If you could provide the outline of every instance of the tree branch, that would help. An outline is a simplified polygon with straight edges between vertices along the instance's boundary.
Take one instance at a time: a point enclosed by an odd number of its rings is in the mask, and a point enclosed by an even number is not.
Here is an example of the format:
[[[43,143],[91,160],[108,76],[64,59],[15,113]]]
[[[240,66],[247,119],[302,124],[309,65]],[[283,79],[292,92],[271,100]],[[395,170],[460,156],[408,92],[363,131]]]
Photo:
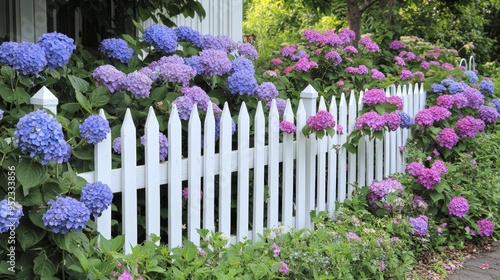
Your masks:
[[[359,11],[362,13],[367,9],[372,6],[372,5],[378,1],[379,0],[365,0],[365,2],[361,7],[360,5]]]

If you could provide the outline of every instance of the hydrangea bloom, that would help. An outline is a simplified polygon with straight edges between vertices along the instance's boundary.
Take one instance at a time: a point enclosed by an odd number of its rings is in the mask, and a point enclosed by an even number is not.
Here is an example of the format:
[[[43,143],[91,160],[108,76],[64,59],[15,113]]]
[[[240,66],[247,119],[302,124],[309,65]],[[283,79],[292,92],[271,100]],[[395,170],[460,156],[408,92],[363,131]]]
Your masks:
[[[451,116],[451,112],[447,109],[443,107],[437,106],[433,106],[426,109],[431,113],[433,117],[435,122],[437,122],[445,119]]]
[[[372,111],[367,112],[362,115],[356,120],[355,125],[358,129],[365,129],[365,128],[377,130],[377,131],[382,130],[386,122],[385,121],[383,117],[381,116],[376,112],[372,110]]]
[[[482,94],[486,94],[491,95],[494,93],[494,84],[487,80],[482,80],[479,85],[479,89]]]
[[[278,110],[278,113],[281,115],[283,115],[286,107],[286,100],[285,100],[281,98],[275,98],[276,105]],[[271,107],[272,102],[267,102],[266,107],[269,108]]]
[[[396,56],[394,57],[395,63],[395,65],[402,66],[406,66],[406,64],[403,58],[398,56]]]
[[[244,44],[240,44],[237,49],[239,55],[250,59],[257,59],[258,57],[258,53],[254,46],[249,43],[242,43]]]
[[[383,119],[390,131],[394,131],[398,129],[401,123],[401,118],[398,112],[393,112],[389,113],[385,112],[384,113],[382,116]]]
[[[272,66],[281,65],[283,63],[281,59],[277,58],[274,58],[270,60],[270,65]]]
[[[0,120],[2,120],[3,119],[4,111],[0,109]]]
[[[465,88],[464,89],[464,85],[460,82],[455,82],[453,81],[449,86],[449,91],[451,95],[452,95],[463,92]]]
[[[172,103],[176,105],[178,111],[179,117],[182,120],[188,120],[190,117],[191,112],[193,105],[194,107],[194,102],[190,97],[186,96],[183,95],[176,98]]]
[[[372,69],[371,72],[371,77],[376,80],[382,80],[386,78],[384,74],[380,71],[376,69]]]
[[[273,83],[269,82],[263,82],[262,84],[258,86],[255,92],[255,94],[260,100],[265,101],[270,101],[275,98],[279,95],[278,91]]]
[[[183,95],[188,97],[191,98],[198,108],[206,112],[208,108],[208,103],[210,102],[210,98],[206,92],[201,88],[197,86],[192,86],[194,87],[186,87],[180,90],[180,91]]]
[[[453,128],[443,128],[436,137],[436,141],[438,142],[439,146],[449,148],[447,149],[452,149],[458,143],[459,139],[458,135],[455,132]]]
[[[228,77],[227,82],[227,86],[229,90],[232,94],[247,95],[253,95],[258,86],[257,82],[253,73],[248,71],[240,71],[234,73]]]
[[[334,51],[329,51],[325,56],[326,60],[333,60],[333,62],[334,66],[338,66],[342,61],[342,59],[338,52]]]
[[[411,162],[406,168],[407,172],[412,176],[416,177],[418,176],[424,171],[425,167],[424,165],[418,162]]]
[[[384,91],[380,89],[370,89],[365,92],[362,99],[362,102],[367,105],[374,105],[384,103],[386,102],[386,96]]]
[[[443,79],[441,82],[442,85],[448,87],[452,85],[455,81],[452,79],[446,78],[448,79]]]
[[[353,240],[357,241],[361,241],[361,238],[356,234],[352,232],[348,232],[346,235],[346,239],[349,241]]]
[[[199,56],[190,56],[192,57],[188,57],[184,58],[184,63],[189,66],[190,66],[195,70],[197,74],[201,74],[202,72],[202,71],[199,64]]]
[[[125,40],[117,38],[111,38],[102,40],[99,50],[104,54],[109,57],[117,60],[125,64],[129,62],[133,55],[134,51],[132,48],[128,47],[127,43]]]
[[[314,116],[311,116],[307,119],[306,124],[314,131],[320,131],[329,128],[334,128],[336,124],[334,120],[332,115],[328,112],[323,110],[319,110]]]
[[[194,45],[200,47],[201,47],[201,34],[197,31],[188,26],[179,26],[173,29],[177,37],[178,42],[179,41],[184,41],[189,42]]]
[[[281,121],[279,126],[280,130],[286,133],[292,133],[296,131],[296,126],[292,123],[288,121],[284,120],[282,121]]]
[[[232,65],[231,72],[232,73],[240,71],[249,71],[253,73],[255,73],[255,69],[253,64],[252,61],[247,58],[243,57],[238,57],[232,61]]]
[[[107,87],[111,94],[116,91],[120,91],[122,90],[126,75],[122,72],[111,65],[103,65],[98,67],[93,71],[92,76],[97,82],[100,85]]]
[[[161,133],[159,133],[159,159],[160,161],[164,161],[167,159],[168,151],[168,145],[169,147],[168,139],[165,134]],[[141,136],[140,141],[140,142],[142,145],[146,145],[146,140],[145,136]]]
[[[223,35],[214,36],[209,34],[204,34],[206,35],[202,35],[201,41],[201,45],[202,49],[206,50],[209,49],[219,50],[225,52],[226,54],[231,52],[234,50],[235,44],[232,40],[232,39],[227,36]]]
[[[17,44],[13,51],[16,59],[12,59],[12,64],[10,64],[14,70],[18,71],[23,75],[38,75],[43,69],[47,64],[47,60],[45,56],[45,53],[41,47],[36,44],[28,42],[24,42]]]
[[[428,205],[422,197],[417,195],[414,195],[411,204],[412,208],[416,209],[420,209],[425,211],[427,209]]]
[[[407,45],[402,42],[398,40],[396,40],[394,41],[389,44],[389,48],[395,50],[402,49],[400,48],[405,48],[406,46]]]
[[[44,51],[47,64],[50,69],[54,69],[58,67],[62,67],[68,63],[71,56],[76,47],[72,38],[70,38],[64,34],[56,32],[52,32],[50,33],[45,33],[38,39],[37,43]]]
[[[133,72],[128,74],[126,78],[122,83],[123,89],[132,93],[135,97],[142,98],[148,98],[150,93],[151,87],[153,82],[147,75],[143,73],[138,71]]]
[[[427,232],[428,226],[428,218],[424,215],[420,215],[419,217],[415,218],[410,217],[408,218],[410,223],[412,227],[411,233],[415,236],[425,236]]]
[[[88,117],[84,121],[79,127],[81,137],[85,139],[88,143],[92,144],[96,144],[102,142],[106,138],[106,134],[110,132],[109,122],[100,116],[93,115]]]
[[[440,95],[442,96],[438,96],[436,101],[436,105],[441,107],[449,109],[453,107],[454,103],[453,98],[451,95]]]
[[[498,113],[499,112],[500,114],[500,99],[492,99],[491,102],[494,106]]]
[[[403,69],[400,74],[400,78],[403,80],[409,80],[413,78],[413,74],[410,70],[404,69]]]
[[[478,80],[478,78],[475,72],[470,70],[468,70],[463,73],[469,78],[469,82],[474,83],[476,83]]]
[[[97,217],[106,209],[110,206],[113,198],[113,193],[108,185],[99,181],[94,183],[88,183],[83,189],[80,197],[80,201],[89,209],[91,214]]]
[[[477,122],[482,120],[475,119],[475,118],[471,116],[467,116],[463,118],[462,118],[457,121],[456,126],[458,136],[462,138],[469,137],[474,137],[477,132],[481,130],[481,126],[482,125]],[[482,128],[484,129],[484,121],[483,124]]]
[[[155,69],[157,69],[159,73],[159,78],[167,82],[178,83],[184,86],[188,86],[192,78],[197,75],[197,71],[190,66],[183,63],[182,64],[172,63],[162,63],[157,65]]]
[[[59,196],[48,202],[49,208],[42,218],[44,225],[50,228],[56,233],[65,234],[69,232],[78,232],[85,228],[87,223],[90,218],[90,210],[85,205],[85,204],[71,197],[63,197]]]
[[[391,96],[386,98],[386,102],[392,104],[396,105],[396,106],[398,110],[402,110],[404,106],[404,104],[402,98],[398,96]]]
[[[465,216],[469,209],[469,205],[467,199],[466,199],[462,197],[455,197],[449,202],[448,206],[448,210],[450,215],[455,216],[461,218],[465,217]]]
[[[23,209],[22,205],[15,201],[10,202],[6,199],[3,199],[0,203],[0,234],[5,232],[11,229],[15,229],[19,225],[21,217],[24,216]]]
[[[375,181],[369,186],[370,192],[366,195],[369,201],[371,206],[375,209],[381,208],[375,202],[380,202],[384,204],[384,208],[387,209],[392,210],[395,205],[391,205],[387,200],[387,195],[392,194],[401,195],[404,189],[401,183],[397,180],[390,178],[385,179],[379,182]]]
[[[18,47],[19,43],[15,42],[3,42],[0,46],[0,63],[2,63],[10,66],[14,65],[15,60],[16,58],[16,48]]]
[[[441,182],[441,171],[435,168],[426,168],[418,175],[417,182],[418,183],[422,185],[427,189],[433,189],[436,184],[440,182]]]
[[[469,102],[467,98],[463,93],[459,93],[452,96],[452,99],[456,107],[459,109],[463,108],[469,105]]]
[[[484,97],[479,90],[469,87],[465,89],[464,89],[463,93],[466,98],[467,98],[468,102],[468,106],[474,109],[479,109],[484,103]]]
[[[288,57],[294,54],[296,51],[297,50],[295,46],[293,45],[288,45],[290,46],[286,46],[281,49],[280,54],[284,57]]]
[[[113,142],[112,148],[115,153],[120,154],[121,154],[121,137],[118,137],[114,139]]]
[[[176,50],[178,45],[177,41],[177,37],[175,33],[171,28],[164,26],[159,26],[155,24],[151,24],[150,26],[145,29],[143,35],[143,39],[154,47],[156,49],[168,53],[174,52]]]
[[[415,119],[415,123],[416,123],[422,126],[431,126],[434,122],[434,117],[432,113],[429,109],[424,109],[422,110],[416,114]]]
[[[14,133],[17,145],[23,154],[29,154],[30,157],[40,159],[43,166],[50,161],[54,161],[59,163],[66,162],[69,158],[71,154],[71,147],[65,142],[62,127],[58,122],[56,118],[50,115],[44,110],[39,110],[29,113],[20,119],[16,126],[17,128]]]
[[[476,222],[480,229],[479,231],[479,235],[483,237],[487,237],[491,236],[494,230],[494,225],[490,220],[486,219],[481,219],[483,220],[479,220]]]
[[[368,68],[364,65],[359,65],[358,68],[358,74],[363,75],[368,73],[369,72]]]
[[[398,113],[400,116],[401,121],[400,123],[400,127],[406,129],[410,129],[414,124],[414,120],[406,113],[402,111],[398,111]]]
[[[344,46],[344,51],[347,53],[351,53],[355,54],[358,53],[358,49],[357,51],[356,47],[352,46],[346,46],[345,48]]]
[[[230,71],[232,67],[232,64],[228,57],[226,52],[219,50],[211,49],[207,49],[199,52],[199,66],[202,74],[209,76],[218,75],[222,76]]]
[[[496,109],[492,107],[488,106],[481,106],[478,111],[478,115],[480,119],[487,123],[496,123],[497,119],[500,118],[500,115]]]
[[[432,91],[436,93],[438,93],[446,91],[447,89],[444,85],[440,84],[432,84],[431,87]]]

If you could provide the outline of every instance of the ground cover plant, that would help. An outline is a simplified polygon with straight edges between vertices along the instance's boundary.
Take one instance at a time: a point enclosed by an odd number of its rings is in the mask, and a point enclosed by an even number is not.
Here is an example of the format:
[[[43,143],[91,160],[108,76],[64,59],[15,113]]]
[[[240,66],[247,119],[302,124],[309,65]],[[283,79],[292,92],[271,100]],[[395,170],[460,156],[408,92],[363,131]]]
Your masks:
[[[492,80],[457,66],[458,61],[453,51],[443,49],[409,36],[383,47],[365,35],[357,48],[352,45],[353,33],[348,30],[317,32],[310,29],[303,33],[304,40],[279,49],[280,56],[270,61],[271,69],[255,69],[254,62],[258,55],[253,45],[237,43],[224,36],[202,35],[187,27],[170,28],[152,25],[143,31],[143,38],[106,39],[101,42],[99,57],[95,57],[63,34],[49,33],[42,36],[36,44],[7,42],[0,45],[0,123],[0,147],[2,172],[0,176],[0,231],[3,237],[0,246],[1,255],[10,254],[12,239],[15,244],[16,268],[13,272],[7,260],[0,263],[0,272],[13,278],[138,279],[176,278],[181,279],[225,279],[229,278],[288,279],[320,278],[367,279],[405,278],[424,252],[438,252],[450,247],[463,247],[466,242],[488,242],[499,237],[498,160],[491,151],[498,151],[499,132],[495,125],[499,115],[499,100]],[[299,91],[309,83],[313,84],[326,97],[338,96],[342,92],[367,89],[363,108],[370,117],[359,118],[348,144],[355,146],[361,135],[380,137],[383,130],[394,130],[400,126],[411,129],[414,139],[401,149],[408,156],[407,174],[397,174],[366,186],[358,186],[352,198],[341,205],[335,214],[320,213],[314,216],[316,230],[285,231],[281,228],[272,229],[262,234],[262,240],[255,243],[249,241],[227,246],[228,236],[200,230],[203,240],[199,247],[186,240],[182,247],[172,249],[153,243],[163,238],[155,237],[135,247],[130,255],[123,255],[123,236],[99,242],[93,217],[112,205],[113,196],[108,186],[98,183],[88,184],[76,175],[93,167],[93,145],[102,141],[107,132],[111,132],[114,142],[114,166],[119,166],[120,141],[117,137],[125,110],[130,109],[135,123],[143,124],[149,105],[156,110],[160,126],[160,159],[165,160],[168,155],[168,140],[165,131],[171,105],[175,103],[183,121],[187,120],[195,103],[203,114],[211,103],[217,115],[226,101],[234,109],[244,101],[251,110],[260,101],[267,105],[275,97],[279,108],[284,108],[284,97],[297,104]],[[394,83],[425,82],[428,90],[427,107],[412,120],[398,112],[404,105],[400,99],[384,97],[382,87]],[[330,135],[339,129],[326,111],[308,120],[306,128],[295,128],[286,123],[281,127],[285,133],[296,129],[307,134]],[[30,96],[46,85],[57,95],[61,104],[56,115],[46,110],[34,110],[29,103]],[[103,108],[107,114],[107,121],[97,116],[97,110]],[[138,138],[138,149],[144,149]]]

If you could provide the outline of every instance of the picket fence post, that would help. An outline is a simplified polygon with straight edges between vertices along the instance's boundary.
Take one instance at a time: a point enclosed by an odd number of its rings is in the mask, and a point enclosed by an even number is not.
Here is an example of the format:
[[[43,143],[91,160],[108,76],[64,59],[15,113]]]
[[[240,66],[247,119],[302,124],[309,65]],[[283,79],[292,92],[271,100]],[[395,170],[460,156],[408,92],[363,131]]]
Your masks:
[[[49,110],[55,115],[57,115],[57,111],[58,99],[46,86],[43,86],[32,98],[31,96],[30,102],[34,107],[35,109],[39,109],[43,108]]]

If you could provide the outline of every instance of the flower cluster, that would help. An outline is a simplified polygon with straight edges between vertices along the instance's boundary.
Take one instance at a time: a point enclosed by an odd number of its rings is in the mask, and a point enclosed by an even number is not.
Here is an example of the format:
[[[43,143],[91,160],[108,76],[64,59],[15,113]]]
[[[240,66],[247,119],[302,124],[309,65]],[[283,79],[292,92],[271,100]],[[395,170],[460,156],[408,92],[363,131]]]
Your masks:
[[[162,161],[166,160],[168,153],[168,144],[169,146],[168,140],[165,134],[161,133],[159,133],[159,157],[160,161]],[[140,139],[140,143],[143,145],[147,144],[146,143],[146,139],[145,136],[142,136]]]
[[[50,33],[45,33],[38,39],[37,43],[44,51],[47,64],[50,69],[54,69],[68,64],[70,58],[73,52],[76,48],[76,46],[73,39],[61,33],[55,32]]]
[[[84,121],[79,127],[81,137],[85,139],[88,143],[93,144],[97,144],[101,142],[106,138],[106,134],[111,131],[109,124],[109,122],[100,116],[93,115],[88,117]]]
[[[428,217],[424,215],[420,215],[419,217],[415,218],[409,217],[408,219],[412,227],[411,233],[415,236],[425,236],[427,232],[428,226]]]
[[[192,100],[194,104],[196,104],[198,108],[206,112],[208,108],[208,105],[210,101],[210,98],[206,92],[201,88],[197,86],[192,86],[194,87],[186,87],[180,90],[181,93]]]
[[[24,216],[23,209],[22,205],[15,201],[10,202],[6,199],[0,200],[0,234],[5,232],[9,230],[14,230],[19,225],[21,217]]]
[[[87,226],[86,225],[90,218],[90,211],[83,202],[81,202],[71,197],[67,197],[57,196],[56,198],[51,200],[48,202],[49,208],[46,213],[42,216],[42,220],[45,226],[49,227],[51,229],[56,233],[65,234],[69,232],[75,232],[80,231]]]
[[[122,72],[111,65],[103,65],[98,67],[92,72],[92,76],[96,81],[98,85],[102,85],[108,88],[111,94],[117,91],[121,91],[123,88],[123,83],[125,79],[126,75]]]
[[[273,83],[269,82],[263,82],[262,84],[258,86],[255,92],[256,97],[263,101],[271,102],[269,101],[271,101],[279,95],[278,91]]]
[[[443,128],[436,137],[436,140],[439,146],[444,147],[448,148],[446,149],[451,149],[458,143],[459,139],[458,135],[455,132],[453,128]]]
[[[476,222],[480,229],[479,231],[479,235],[483,237],[487,237],[491,236],[494,230],[494,225],[490,220],[486,219],[481,219],[483,220],[479,220]]]
[[[150,26],[145,29],[143,35],[143,39],[154,47],[154,48],[167,53],[171,53],[176,50],[178,45],[177,41],[177,37],[175,31],[169,27],[163,26],[159,26],[155,24],[151,24]]]
[[[109,57],[117,60],[124,64],[128,63],[134,54],[134,50],[128,46],[126,41],[122,39],[116,38],[111,38],[107,39],[101,40],[101,44],[99,50],[104,54]]]
[[[133,72],[128,74],[121,84],[123,90],[128,91],[134,96],[138,98],[148,98],[150,94],[152,83],[153,85],[153,80],[148,76],[142,72],[138,71]]]
[[[178,83],[184,86],[188,86],[192,78],[196,76],[197,72],[193,67],[185,63],[184,59],[177,55],[171,56],[163,56],[160,60],[153,62],[149,65],[149,68],[152,69],[153,73],[158,74],[157,78],[161,79],[161,82],[167,82]]]
[[[249,43],[242,43],[237,47],[237,51],[239,55],[250,59],[257,59],[258,57],[258,53],[254,46]]]
[[[410,129],[414,124],[414,120],[406,113],[402,111],[398,111],[401,120],[400,127],[404,129]]]
[[[91,183],[87,184],[82,190],[80,201],[89,209],[91,214],[97,217],[106,209],[110,206],[113,198],[113,193],[108,185],[98,181],[99,182]]]
[[[457,133],[460,138],[471,137],[475,137],[476,133],[479,132],[484,131],[485,125],[484,121],[480,119],[475,119],[474,117],[470,116],[466,116],[466,117],[459,119],[456,124]]]
[[[230,75],[227,80],[227,86],[229,90],[232,94],[247,95],[253,95],[256,90],[258,85],[253,72],[249,71],[239,71]]]
[[[11,42],[5,42],[0,45],[0,62],[10,66],[15,70],[20,72],[23,75],[36,75],[44,69],[47,65],[47,61],[45,53],[43,49],[38,45],[34,43],[26,42],[19,43]]]
[[[414,176],[412,177],[417,177],[417,183],[421,184],[427,189],[433,189],[437,183],[441,182],[442,178],[447,172],[447,168],[445,164],[440,160],[436,160],[430,168],[425,168],[425,166],[418,162],[413,162],[408,165],[406,169],[409,175]]]
[[[385,209],[391,210],[395,209],[398,210],[402,210],[398,207],[393,207],[397,205],[395,205],[394,200],[389,200],[389,195],[399,196],[403,194],[404,189],[401,183],[397,180],[390,178],[385,179],[379,182],[375,180],[369,187],[370,191],[367,195],[367,198],[370,204],[375,210],[380,208],[377,202],[381,203]]]
[[[306,124],[315,132],[323,130],[330,128],[334,128],[336,124],[334,119],[332,115],[328,112],[323,110],[321,110],[316,113],[316,115],[311,116],[307,119]]]
[[[500,114],[495,108],[488,106],[481,106],[478,111],[478,115],[480,119],[484,121],[486,123],[490,123],[490,124],[494,123],[500,118]]]
[[[469,209],[469,205],[467,199],[463,197],[455,197],[449,202],[448,206],[449,214],[453,216],[455,216],[461,218],[465,217],[465,216]]]
[[[411,204],[412,208],[417,209],[421,209],[419,210],[424,211],[427,209],[428,205],[422,197],[418,195],[414,195]]]
[[[199,68],[202,74],[208,76],[218,75],[221,76],[229,72],[232,68],[232,64],[228,57],[226,52],[222,50],[212,49],[205,49],[199,53],[198,57]]]
[[[177,40],[181,42],[182,41],[190,42],[192,44],[196,46],[201,47],[201,34],[197,31],[188,26],[179,26],[173,29],[177,37]]]
[[[284,120],[282,121],[281,121],[279,126],[280,130],[286,133],[294,133],[296,130],[296,126],[292,123],[288,121]]]
[[[362,98],[362,102],[366,105],[372,105],[381,104],[387,102],[385,93],[383,90],[379,89],[370,89],[365,92]]]
[[[59,163],[66,162],[69,158],[71,154],[71,148],[69,144],[65,142],[62,127],[59,123],[56,118],[50,115],[44,110],[39,110],[29,113],[20,119],[17,125],[17,128],[14,133],[17,145],[23,154],[27,154],[31,157],[40,159],[42,164],[45,165],[50,161],[54,161]]]

